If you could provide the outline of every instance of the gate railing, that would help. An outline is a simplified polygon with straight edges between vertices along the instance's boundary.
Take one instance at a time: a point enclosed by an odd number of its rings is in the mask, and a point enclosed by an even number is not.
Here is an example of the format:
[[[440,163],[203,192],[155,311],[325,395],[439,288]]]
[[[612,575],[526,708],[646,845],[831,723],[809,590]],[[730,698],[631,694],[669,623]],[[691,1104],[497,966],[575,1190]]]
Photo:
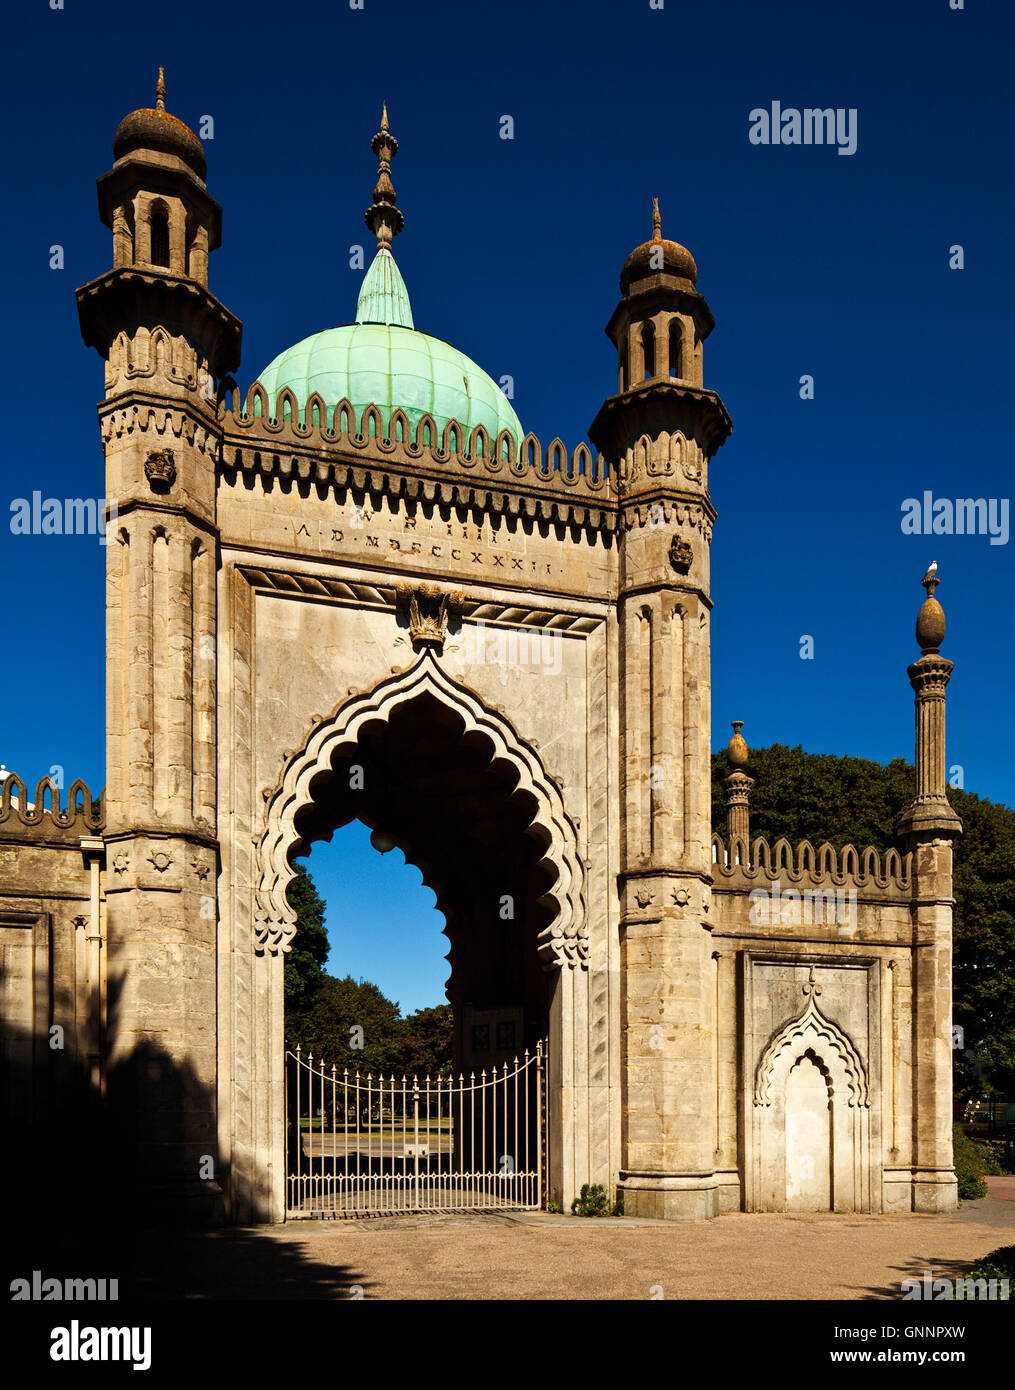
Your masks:
[[[544,1181],[544,1043],[538,1042],[535,1051],[468,1077],[361,1075],[296,1050],[286,1052],[287,1212],[288,1216],[353,1216],[384,1212],[539,1209]]]

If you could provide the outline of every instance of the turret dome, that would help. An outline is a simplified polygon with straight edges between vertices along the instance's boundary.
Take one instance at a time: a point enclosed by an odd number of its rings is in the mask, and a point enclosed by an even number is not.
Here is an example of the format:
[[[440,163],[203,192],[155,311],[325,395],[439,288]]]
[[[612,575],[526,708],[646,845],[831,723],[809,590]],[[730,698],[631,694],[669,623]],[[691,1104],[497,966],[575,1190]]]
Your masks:
[[[138,149],[152,150],[173,155],[179,158],[203,181],[207,171],[206,157],[200,139],[182,120],[165,110],[165,91],[164,70],[159,67],[156,108],[143,108],[130,112],[122,119],[114,135],[114,160],[118,160]]]
[[[654,199],[653,222],[653,238],[637,247],[629,254],[621,270],[620,283],[621,292],[625,295],[633,281],[653,274],[666,273],[688,280],[692,287],[696,286],[697,268],[693,256],[687,248],[676,242],[662,238],[658,199]]]

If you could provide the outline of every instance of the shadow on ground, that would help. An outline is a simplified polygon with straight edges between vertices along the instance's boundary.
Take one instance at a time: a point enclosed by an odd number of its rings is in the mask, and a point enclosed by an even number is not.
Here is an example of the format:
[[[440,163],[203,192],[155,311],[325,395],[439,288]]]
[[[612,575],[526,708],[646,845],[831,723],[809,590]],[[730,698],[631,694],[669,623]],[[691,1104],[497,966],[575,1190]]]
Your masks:
[[[186,1168],[188,1111],[201,1088],[189,1067],[149,1044],[136,1048],[109,1070],[107,1093],[102,1096],[79,1061],[30,1037],[0,1055],[0,1093],[4,1101],[0,1143],[0,1186],[6,1205],[0,1236],[0,1296],[7,1300],[14,1279],[55,1279],[118,1280],[118,1299],[176,1300],[181,1299],[331,1300],[370,1296],[371,1285],[352,1267],[316,1261],[303,1241],[276,1239],[279,1227],[222,1227],[220,1184],[199,1182]],[[202,1200],[189,1206],[165,1201],[165,1190],[179,1190],[188,1182]],[[203,1223],[183,1227],[181,1217],[197,1211]],[[211,1135],[205,1147],[222,1171]],[[160,1109],[145,1104],[156,1093]]]

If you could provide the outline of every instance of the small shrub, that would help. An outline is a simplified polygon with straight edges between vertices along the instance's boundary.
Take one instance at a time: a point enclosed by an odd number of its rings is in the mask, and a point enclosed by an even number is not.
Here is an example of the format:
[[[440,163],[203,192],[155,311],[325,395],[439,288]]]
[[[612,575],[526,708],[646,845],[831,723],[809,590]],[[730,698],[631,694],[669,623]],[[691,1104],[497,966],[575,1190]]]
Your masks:
[[[620,1192],[615,1203],[611,1214],[615,1217],[622,1217],[624,1214],[624,1196],[623,1192]]]
[[[602,1184],[583,1184],[579,1196],[573,1199],[571,1206],[572,1215],[587,1217],[600,1217],[609,1215],[610,1207],[608,1195]]]
[[[552,1199],[548,1199],[546,1205],[546,1212],[553,1214],[560,1214],[561,1209],[557,1203]]]
[[[1011,1300],[1011,1290],[1015,1285],[1015,1245],[999,1248],[987,1254],[974,1264],[966,1277],[974,1279],[1004,1279],[1009,1280],[1008,1299]]]
[[[987,1196],[987,1188],[982,1178],[986,1175],[1000,1175],[1002,1170],[991,1144],[967,1135],[958,1125],[953,1130],[954,1150],[954,1161],[959,1197],[966,1200],[974,1200]]]

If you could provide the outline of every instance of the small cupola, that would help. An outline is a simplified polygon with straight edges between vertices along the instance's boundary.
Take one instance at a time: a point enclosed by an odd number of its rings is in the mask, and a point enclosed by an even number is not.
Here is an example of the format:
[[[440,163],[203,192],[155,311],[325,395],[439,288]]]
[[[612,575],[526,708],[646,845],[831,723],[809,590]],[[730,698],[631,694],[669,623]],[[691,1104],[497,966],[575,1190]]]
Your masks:
[[[221,214],[219,205],[209,197],[205,186],[206,158],[200,139],[184,122],[167,110],[164,68],[159,67],[155,107],[132,110],[121,120],[114,137],[114,165],[99,182],[100,215],[113,232],[113,268],[133,266],[191,279],[208,286],[208,255],[220,244]]]

